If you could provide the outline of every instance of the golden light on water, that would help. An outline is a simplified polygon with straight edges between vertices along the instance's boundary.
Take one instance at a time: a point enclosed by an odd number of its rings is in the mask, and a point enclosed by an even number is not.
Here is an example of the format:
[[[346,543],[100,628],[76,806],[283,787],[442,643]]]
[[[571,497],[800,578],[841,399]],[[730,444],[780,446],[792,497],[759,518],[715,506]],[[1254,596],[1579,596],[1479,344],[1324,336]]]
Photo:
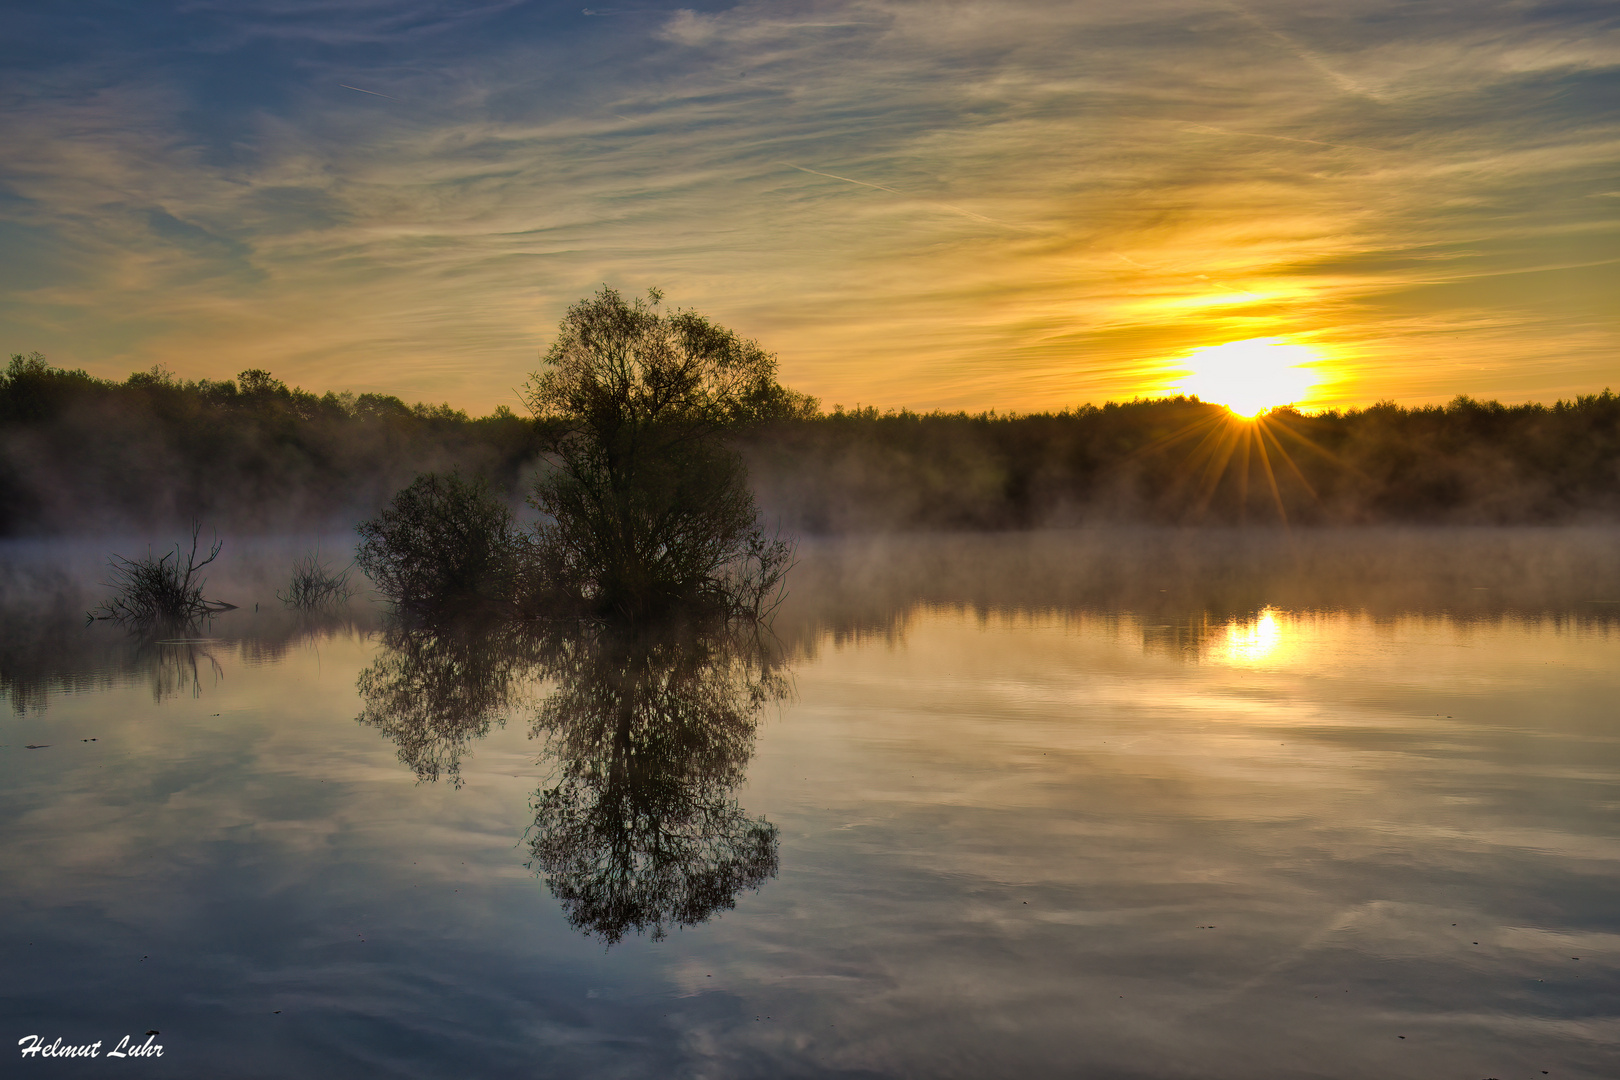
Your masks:
[[[1268,607],[1262,610],[1254,620],[1245,622],[1231,621],[1226,628],[1227,640],[1225,645],[1226,657],[1230,662],[1249,663],[1265,660],[1277,651],[1283,640],[1282,630],[1274,609]]]
[[[1267,409],[1306,401],[1321,380],[1319,368],[1323,358],[1308,346],[1288,343],[1282,338],[1271,337],[1242,340],[1193,350],[1182,362],[1190,372],[1175,384],[1176,391],[1197,396],[1201,400],[1225,405],[1233,414],[1252,418]]]

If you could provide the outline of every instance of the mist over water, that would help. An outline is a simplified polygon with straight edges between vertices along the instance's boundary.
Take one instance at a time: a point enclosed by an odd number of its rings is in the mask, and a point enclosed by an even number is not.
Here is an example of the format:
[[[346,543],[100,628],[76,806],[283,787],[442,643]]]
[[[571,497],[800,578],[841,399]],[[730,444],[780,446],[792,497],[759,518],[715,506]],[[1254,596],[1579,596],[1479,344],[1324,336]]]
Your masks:
[[[1383,623],[1410,616],[1461,624],[1503,622],[1605,627],[1620,623],[1620,528],[1446,528],[1390,527],[1359,529],[1172,529],[1134,528],[986,533],[880,534],[802,539],[787,592],[773,619],[772,632],[789,650],[814,655],[827,642],[903,636],[906,625],[934,610],[1019,618],[1104,616],[1142,625],[1146,638],[1199,636],[1270,609],[1311,615],[1352,614]],[[85,627],[84,613],[105,597],[108,553],[161,553],[175,542],[138,536],[5,541],[0,562],[0,603],[8,614],[0,633],[8,680],[27,670],[69,680],[73,670],[109,678],[135,639],[114,626]],[[208,574],[208,594],[238,607],[207,622],[206,636],[233,647],[278,655],[294,642],[335,632],[377,634],[386,622],[386,606],[365,590],[343,607],[316,614],[291,611],[277,598],[295,561],[312,552],[333,568],[350,565],[354,535],[334,531],[323,535],[229,536]]]
[[[8,544],[4,550],[0,831],[0,954],[16,976],[0,995],[17,1031],[78,1042],[158,1029],[166,1048],[152,1075],[290,1075],[1363,1077],[1608,1076],[1620,1023],[1620,924],[1616,924],[1620,533],[1612,529],[1130,529],[805,539],[768,640],[410,635],[365,595],[322,615],[287,611],[274,594],[317,537],[228,538],[207,594],[238,605],[189,636],[148,639],[84,620],[103,560],[119,543]],[[317,540],[332,563],[347,561],[342,534]]]

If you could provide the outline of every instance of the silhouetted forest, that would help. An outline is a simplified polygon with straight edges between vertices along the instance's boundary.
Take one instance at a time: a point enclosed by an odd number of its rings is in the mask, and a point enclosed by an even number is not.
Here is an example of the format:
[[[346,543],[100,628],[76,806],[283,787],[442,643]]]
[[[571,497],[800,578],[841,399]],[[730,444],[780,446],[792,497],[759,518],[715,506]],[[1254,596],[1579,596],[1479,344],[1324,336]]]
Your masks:
[[[921,529],[999,529],[1102,523],[1170,524],[1297,523],[1543,524],[1613,520],[1620,516],[1620,396],[1606,391],[1552,404],[1505,405],[1459,397],[1445,406],[1405,407],[1393,404],[1307,415],[1283,408],[1251,421],[1234,417],[1221,406],[1182,397],[1083,407],[1038,415],[880,413],[870,408],[763,426],[745,436],[751,479],[762,505],[788,528],[814,533]]]
[[[1279,409],[1254,422],[1235,419],[1219,406],[1184,398],[1106,404],[1035,415],[880,413],[873,408],[820,413],[814,401],[784,390],[733,421],[727,435],[743,453],[757,500],[769,522],[800,533],[1023,528],[1107,522],[1152,524],[1569,523],[1620,519],[1620,398],[1608,391],[1550,405],[1505,405],[1459,397],[1443,408],[1389,405],[1309,415]],[[14,357],[0,379],[0,535],[35,535],[168,528],[197,518],[222,531],[255,532],[350,526],[374,513],[421,472],[457,470],[483,479],[516,507],[546,469],[548,434],[536,420],[504,408],[485,418],[378,394],[309,393],[253,369],[232,380],[180,381],[158,369],[117,382],[56,368],[38,356]]]
[[[263,370],[246,370],[235,380],[180,381],[160,370],[134,374],[120,383],[52,367],[38,356],[14,357],[0,381],[0,535],[156,528],[197,518],[220,530],[252,532],[315,527],[349,527],[425,471],[463,469],[518,497],[526,470],[534,467],[540,446],[533,421],[504,409],[478,419],[446,406],[408,405],[396,397],[377,394],[315,394],[289,387]]]

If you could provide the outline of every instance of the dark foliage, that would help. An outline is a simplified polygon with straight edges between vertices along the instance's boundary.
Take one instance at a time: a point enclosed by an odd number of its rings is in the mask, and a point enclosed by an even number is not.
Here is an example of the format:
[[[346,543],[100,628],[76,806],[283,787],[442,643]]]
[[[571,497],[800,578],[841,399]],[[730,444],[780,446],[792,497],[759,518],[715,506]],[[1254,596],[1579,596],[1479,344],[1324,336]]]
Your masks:
[[[419,472],[461,469],[490,477],[501,494],[517,497],[541,448],[534,422],[504,409],[478,420],[445,406],[409,405],[387,394],[314,394],[289,387],[262,370],[246,370],[235,380],[181,382],[159,368],[115,382],[52,367],[38,354],[14,357],[0,377],[0,535],[141,529],[174,525],[202,516],[229,532],[346,526],[374,512]]]
[[[401,614],[418,617],[512,605],[520,592],[519,583],[526,567],[525,545],[510,510],[482,479],[464,480],[456,473],[445,475],[427,473],[397,493],[377,517],[361,524],[356,562]]]
[[[1521,524],[1620,519],[1620,397],[1607,391],[1549,405],[1509,405],[1459,398],[1444,406],[1404,407],[1391,404],[1307,416],[1282,409],[1267,416],[1261,441],[1234,452],[1214,476],[1203,436],[1227,415],[1220,407],[1180,397],[1019,416],[836,410],[828,416],[770,379],[739,378],[686,413],[742,455],[750,487],[765,517],[797,532],[828,533],[893,529],[1001,529],[1084,523],[1235,523],[1239,522]],[[51,367],[37,356],[15,357],[0,378],[0,534],[163,526],[206,516],[228,531],[348,522],[372,515],[418,473],[453,469],[489,477],[496,494],[516,502],[545,447],[577,454],[592,430],[645,436],[634,411],[623,426],[579,385],[539,406],[540,422],[504,411],[483,419],[378,395],[312,395],[250,370],[234,381],[181,383],[158,370],[114,383]],[[635,546],[641,522],[656,520],[671,477],[686,477],[687,491],[735,491],[723,477],[743,473],[712,445],[680,462],[678,453],[635,477],[587,454],[555,472],[538,502],[618,515],[603,526],[553,537],[558,573],[580,594],[606,595],[587,570],[608,547]],[[750,371],[751,345],[684,314],[694,343],[739,356],[734,374]],[[714,508],[686,533],[711,536],[742,517],[719,499],[677,502]],[[670,349],[680,345],[674,317],[617,301],[638,325],[656,324]],[[677,580],[694,576],[652,551],[646,576]],[[623,592],[640,593],[635,560]]]
[[[1539,524],[1602,521],[1620,517],[1620,397],[1606,391],[1551,405],[1505,405],[1459,398],[1445,406],[1406,408],[1391,404],[1311,415],[1278,409],[1256,423],[1231,418],[1221,406],[1180,398],[1083,407],[1054,414],[1012,416],[835,410],[830,416],[772,422],[740,436],[754,488],[764,509],[789,528],[815,533],[909,529],[994,529],[1098,523],[1188,524],[1289,523]]]
[[[758,611],[792,561],[789,545],[764,534],[740,454],[721,435],[727,429],[806,413],[815,406],[775,383],[775,358],[756,345],[690,311],[662,312],[657,291],[631,303],[609,288],[572,307],[529,390],[529,405],[543,425],[554,468],[537,482],[533,503],[547,517],[538,534],[540,565],[551,587],[581,607],[622,619],[656,617],[674,610],[715,609],[736,605]]]
[[[201,525],[194,524],[189,553],[177,544],[174,550],[156,557],[149,551],[145,558],[130,559],[114,554],[109,561],[111,581],[104,583],[115,590],[113,595],[87,614],[90,621],[103,620],[134,629],[184,631],[222,611],[233,609],[234,605],[204,597],[206,579],[197,573],[217,558],[223,544],[216,539],[206,557],[198,560],[198,541]]]

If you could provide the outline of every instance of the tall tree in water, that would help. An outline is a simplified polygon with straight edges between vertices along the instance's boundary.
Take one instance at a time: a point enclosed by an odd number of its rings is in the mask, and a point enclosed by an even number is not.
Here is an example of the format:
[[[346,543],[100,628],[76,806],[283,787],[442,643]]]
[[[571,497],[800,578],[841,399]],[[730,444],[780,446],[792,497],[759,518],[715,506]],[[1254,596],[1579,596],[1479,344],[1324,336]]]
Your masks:
[[[558,590],[599,613],[630,620],[695,609],[760,609],[791,561],[789,545],[765,536],[739,453],[724,438],[725,429],[803,406],[775,381],[776,358],[756,344],[692,311],[664,309],[657,289],[630,302],[608,287],[568,309],[556,341],[528,385],[527,403],[547,432],[554,467],[536,486],[533,502],[549,519],[540,527],[538,547],[545,577]]]

